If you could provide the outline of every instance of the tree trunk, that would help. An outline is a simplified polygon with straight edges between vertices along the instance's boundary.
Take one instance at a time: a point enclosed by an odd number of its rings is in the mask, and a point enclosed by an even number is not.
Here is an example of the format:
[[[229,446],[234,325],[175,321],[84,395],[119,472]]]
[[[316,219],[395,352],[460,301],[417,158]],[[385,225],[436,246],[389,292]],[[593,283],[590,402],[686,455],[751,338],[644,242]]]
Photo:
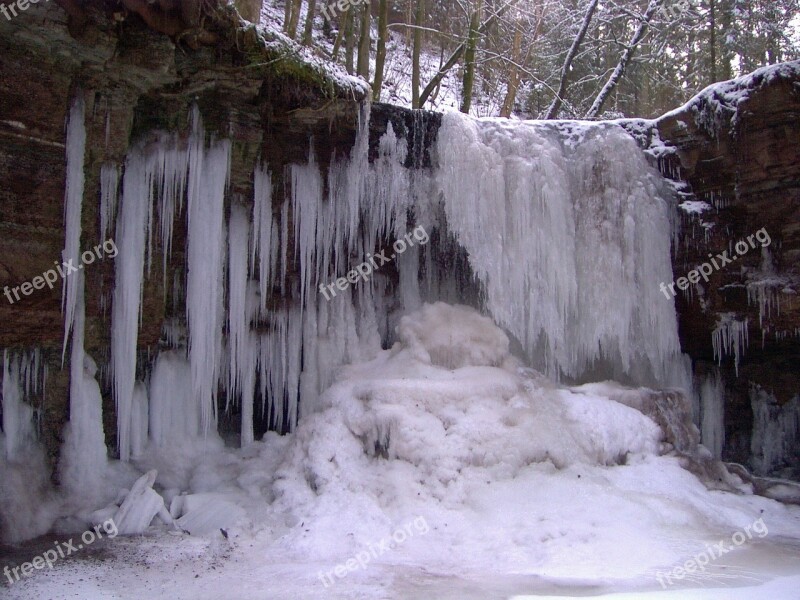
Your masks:
[[[313,28],[316,10],[316,0],[309,0],[303,39],[303,45],[309,46],[313,44]]]
[[[289,26],[291,19],[293,3],[293,0],[285,0],[284,13],[284,23],[283,27],[284,33],[288,33]]]
[[[415,19],[415,26],[413,37],[412,76],[412,108],[419,109],[424,101],[420,96],[421,78],[421,68],[420,61],[423,39],[423,33],[422,29],[425,21],[425,0],[417,0],[417,5]]]
[[[709,17],[710,21],[709,26],[710,30],[710,38],[709,42],[710,46],[710,76],[711,78],[709,83],[713,83],[717,82],[717,49],[716,26],[716,0],[709,0]]]
[[[720,38],[720,76],[721,80],[728,80],[733,78],[733,74],[731,66],[734,56],[732,45],[729,40],[729,36],[733,36],[734,18],[733,14],[734,10],[733,4],[734,0],[720,0],[719,3]]]
[[[513,63],[510,68],[509,79],[507,86],[507,91],[500,112],[500,117],[509,118],[512,113],[519,85],[520,77],[519,69],[517,66],[521,58],[521,49],[522,31],[518,26],[515,33],[512,51],[512,59]]]
[[[357,70],[358,75],[369,81],[369,64],[371,40],[370,30],[371,20],[371,5],[368,1],[364,6],[362,14],[361,30],[359,44]]]
[[[302,7],[302,0],[286,0],[287,2],[291,1],[292,5],[291,14],[286,33],[292,40],[296,38],[300,14]]]
[[[646,34],[650,23],[653,17],[663,4],[664,0],[651,0],[651,1],[636,30],[633,36],[629,42],[618,63],[608,80],[599,93],[592,106],[586,114],[585,118],[590,119],[595,118],[601,113],[603,106],[610,95],[624,76],[626,69],[636,50]]]
[[[470,21],[467,43],[465,51],[465,69],[463,78],[461,112],[469,114],[472,102],[475,78],[477,50],[479,38],[479,30],[482,14],[482,0],[478,0],[475,9],[471,16]]]
[[[430,96],[439,86],[444,77],[458,62],[464,54],[466,47],[466,41],[459,44],[445,63],[427,85],[420,95],[420,107],[425,104]],[[503,7],[500,11],[486,20],[480,28],[481,35],[484,35],[496,22],[512,5],[512,2]]]
[[[388,38],[389,0],[380,0],[379,9],[379,29],[377,45],[375,75],[373,87],[373,100],[377,102],[380,100],[384,74],[386,55],[386,49]]]
[[[565,97],[568,85],[568,81],[571,70],[572,64],[585,38],[594,14],[598,6],[599,0],[592,0],[585,14],[581,27],[568,52],[562,67],[558,91],[545,116],[545,119],[555,119],[559,112]]]
[[[354,9],[347,10],[349,17],[346,22],[345,39],[345,66],[348,73],[352,75],[354,72],[354,57],[353,59],[355,43],[355,20]]]

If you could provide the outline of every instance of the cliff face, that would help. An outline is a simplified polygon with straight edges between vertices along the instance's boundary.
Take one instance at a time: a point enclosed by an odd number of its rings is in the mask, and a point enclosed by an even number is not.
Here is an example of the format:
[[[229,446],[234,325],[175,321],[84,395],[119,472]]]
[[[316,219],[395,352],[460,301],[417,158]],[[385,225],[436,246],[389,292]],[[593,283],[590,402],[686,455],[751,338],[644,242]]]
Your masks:
[[[57,452],[61,429],[67,418],[67,371],[61,369],[63,322],[61,311],[61,282],[28,295],[13,289],[33,280],[59,262],[64,244],[65,120],[73,97],[81,94],[86,104],[86,184],[82,215],[81,250],[103,243],[99,236],[100,169],[103,164],[121,165],[132,142],[146,143],[150,130],[188,132],[192,105],[200,107],[206,131],[233,139],[231,186],[233,193],[252,198],[252,168],[260,157],[279,175],[285,163],[306,161],[312,137],[322,156],[352,148],[359,106],[369,89],[362,83],[330,69],[279,36],[269,40],[259,35],[230,9],[206,17],[203,35],[194,30],[194,41],[178,36],[177,41],[148,27],[138,14],[126,11],[117,3],[93,1],[68,14],[54,3],[33,5],[11,21],[0,19],[0,179],[0,289],[8,286],[10,296],[0,301],[0,348],[16,350],[40,346],[49,369],[47,398],[40,398],[46,443],[52,456]],[[95,357],[108,357],[111,291],[114,281],[113,260],[104,259],[86,269],[87,303],[86,347]],[[159,340],[165,307],[161,277],[150,277],[145,285],[140,346],[153,347]],[[182,263],[185,232],[177,225],[168,276]],[[106,398],[107,433],[115,431],[113,402]],[[212,47],[195,42],[206,35],[216,40]]]
[[[649,124],[633,123],[627,125],[657,159],[663,174],[679,183],[682,198],[681,229],[674,256],[674,272],[677,279],[706,263],[712,269],[709,278],[676,295],[683,349],[693,357],[699,384],[719,366],[726,397],[725,458],[744,463],[753,455],[757,469],[766,471],[764,448],[753,447],[751,438],[756,424],[769,414],[773,422],[783,421],[786,425],[764,433],[768,439],[756,441],[756,446],[782,445],[778,437],[788,432],[783,454],[796,465],[800,454],[800,441],[790,430],[797,425],[797,399],[800,389],[800,286],[800,94],[800,62],[760,70],[737,81],[714,85],[683,107]],[[769,461],[771,469],[786,461]],[[721,346],[714,350],[714,337]],[[738,343],[740,358],[735,356]]]
[[[360,106],[369,90],[356,80],[333,71],[279,36],[264,39],[229,10],[207,16],[202,26],[171,37],[150,28],[138,14],[121,9],[119,2],[89,1],[70,16],[54,3],[35,5],[11,21],[0,19],[0,218],[0,287],[15,288],[50,269],[64,248],[65,116],[73,98],[80,93],[86,102],[87,144],[81,249],[103,243],[99,236],[100,166],[110,163],[120,166],[132,142],[146,143],[155,129],[188,133],[192,106],[199,107],[208,132],[232,139],[231,187],[234,196],[252,197],[252,170],[258,159],[268,163],[280,186],[284,166],[306,160],[312,142],[322,160],[353,148]],[[683,183],[686,200],[708,202],[701,215],[684,212],[673,266],[677,278],[724,251],[736,255],[735,244],[765,230],[772,241],[766,250],[752,247],[733,264],[714,270],[700,289],[677,294],[683,349],[693,357],[700,385],[716,368],[712,333],[732,333],[730,323],[747,321],[750,342],[737,367],[727,354],[719,368],[729,401],[726,407],[726,458],[746,462],[751,453],[755,403],[766,401],[773,416],[789,410],[800,389],[796,366],[800,357],[800,300],[794,300],[800,255],[800,79],[796,65],[708,91],[686,106],[654,122],[625,122],[625,126],[652,152],[665,175]],[[42,413],[45,442],[52,456],[56,454],[67,413],[67,372],[61,369],[62,324],[60,280],[52,290],[45,288],[12,303],[0,295],[0,348],[42,347],[50,372]],[[372,155],[389,124],[411,143],[407,166],[430,165],[440,116],[377,105],[372,108],[370,137]],[[105,259],[87,268],[87,351],[102,359],[108,356],[113,261]],[[157,346],[166,306],[161,275],[145,279],[140,348]],[[185,230],[177,221],[167,278],[184,266]],[[114,447],[114,405],[106,396],[104,409],[108,447]]]

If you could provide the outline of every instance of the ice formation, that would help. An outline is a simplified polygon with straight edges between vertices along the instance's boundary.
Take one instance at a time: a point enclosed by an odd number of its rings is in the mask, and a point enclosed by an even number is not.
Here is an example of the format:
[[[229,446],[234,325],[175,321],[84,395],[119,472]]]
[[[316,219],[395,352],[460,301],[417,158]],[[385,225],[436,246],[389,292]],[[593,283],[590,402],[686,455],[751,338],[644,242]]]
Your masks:
[[[186,310],[189,336],[189,355],[192,372],[192,393],[200,405],[201,427],[205,433],[216,427],[217,409],[217,391],[222,353],[221,334],[224,315],[224,289],[223,272],[225,243],[224,202],[229,178],[231,143],[227,140],[214,141],[207,148],[201,121],[196,117],[195,129],[190,144],[188,191],[187,288]]]
[[[369,106],[363,108],[352,152],[323,161],[311,143],[307,160],[285,168],[282,188],[266,163],[254,165],[252,199],[229,191],[232,141],[207,136],[196,108],[188,138],[161,133],[131,147],[121,170],[111,164],[101,167],[100,233],[114,229],[118,248],[112,311],[111,383],[116,406],[119,457],[137,468],[157,470],[156,491],[138,490],[132,529],[139,531],[161,492],[168,505],[182,494],[197,498],[177,501],[172,518],[201,529],[218,522],[227,501],[250,506],[240,496],[208,499],[200,495],[246,487],[249,498],[269,487],[250,472],[236,471],[217,430],[219,408],[238,415],[241,453],[260,453],[259,432],[267,428],[283,433],[297,431],[296,443],[265,436],[275,453],[269,468],[276,472],[283,452],[307,452],[303,469],[323,483],[328,475],[321,454],[308,452],[312,432],[345,437],[348,463],[390,456],[424,469],[435,494],[443,494],[460,469],[485,468],[493,477],[511,477],[535,463],[566,469],[578,464],[617,465],[634,455],[653,456],[661,450],[665,434],[643,409],[655,396],[603,388],[558,388],[554,380],[594,381],[612,378],[637,385],[691,387],[690,364],[680,355],[674,307],[660,296],[658,282],[672,280],[670,261],[671,225],[669,195],[630,137],[617,124],[571,124],[566,129],[531,122],[513,125],[446,114],[429,167],[418,144],[411,149],[390,123],[369,162]],[[96,489],[105,459],[98,384],[91,359],[82,352],[82,297],[76,299],[73,311],[73,410],[62,467],[75,491]],[[160,348],[151,359],[137,352],[143,288],[156,249],[168,260],[176,218],[186,218],[186,263],[169,282],[173,303]],[[385,251],[390,264],[328,299],[319,288],[346,275],[357,265]],[[511,354],[511,348],[549,376],[549,381],[526,369]],[[283,468],[290,488],[301,465],[295,455]],[[708,444],[718,447],[716,413],[708,415]],[[422,226],[426,242],[409,243]],[[214,470],[223,464],[235,470],[228,477]],[[120,509],[105,500],[104,514]],[[685,410],[667,403],[658,410]]]
[[[63,262],[78,269],[80,261],[81,218],[85,180],[84,169],[86,138],[84,116],[85,106],[80,91],[73,101],[67,124],[66,145],[66,178],[64,207],[65,219],[65,247],[63,253]],[[77,278],[68,276],[63,279],[62,309],[65,313],[64,326],[63,355],[65,355],[70,334],[73,330],[76,309],[78,301]]]
[[[108,500],[107,495],[115,492],[108,489],[106,473],[108,462],[102,415],[102,395],[96,379],[97,367],[94,361],[84,350],[85,307],[84,294],[84,274],[80,272],[74,275],[78,294],[70,355],[70,418],[64,429],[64,442],[61,453],[60,476],[71,503],[77,506],[92,506]]]
[[[721,365],[723,360],[728,356],[733,356],[737,376],[740,361],[749,344],[749,323],[747,318],[740,320],[732,313],[724,313],[719,316],[717,326],[712,333],[712,344],[714,352],[714,358]]]
[[[0,504],[0,543],[15,543],[45,533],[50,527],[57,513],[57,504],[51,488],[49,471],[44,451],[38,441],[37,415],[30,401],[42,389],[45,373],[40,365],[39,351],[21,355],[5,350],[3,354],[2,403],[2,430],[0,434],[0,488],[3,500]]]
[[[115,262],[115,284],[112,309],[112,368],[118,427],[118,445],[120,458],[125,461],[131,457],[131,425],[136,374],[137,345],[148,230],[151,220],[152,200],[153,168],[142,148],[135,148],[129,154],[126,160],[119,214],[117,220],[115,242],[121,250]]]
[[[749,394],[754,417],[751,447],[755,474],[767,475],[796,461],[796,457],[800,454],[800,397],[796,396],[782,406],[773,394],[758,386],[752,386]]]
[[[107,163],[101,166],[100,181],[101,192],[100,201],[100,240],[105,241],[114,230],[114,225],[118,202],[119,192],[120,170],[116,164],[111,163]]]
[[[724,385],[718,372],[716,372],[707,376],[700,387],[700,418],[701,438],[702,442],[715,458],[721,459],[725,440],[724,417],[725,395]]]
[[[606,367],[610,376],[664,385],[680,351],[674,307],[658,299],[658,281],[672,280],[670,256],[671,234],[670,208],[658,175],[649,165],[631,137],[615,125],[585,125],[578,142],[561,139],[552,129],[537,123],[510,124],[493,120],[475,121],[454,113],[446,115],[439,135],[440,181],[448,226],[468,252],[471,268],[486,290],[486,307],[496,320],[518,338],[535,363],[552,375],[581,378],[590,370]]]
[[[516,337],[535,364],[555,378],[617,378],[633,382],[691,387],[685,360],[680,356],[674,309],[659,299],[657,281],[671,279],[669,206],[657,176],[628,135],[615,125],[574,125],[567,134],[551,127],[523,124],[510,128],[492,120],[478,121],[447,114],[439,136],[438,167],[423,168],[420,148],[413,159],[419,168],[413,174],[405,167],[409,147],[389,123],[373,162],[369,163],[369,107],[363,108],[354,148],[348,156],[333,157],[324,174],[312,142],[307,162],[288,167],[288,198],[277,195],[269,168],[260,161],[253,171],[252,225],[243,199],[232,202],[227,229],[225,221],[231,148],[229,140],[207,140],[196,108],[188,144],[163,134],[148,146],[135,146],[127,158],[116,225],[121,252],[114,295],[112,369],[118,413],[119,452],[123,461],[144,450],[141,431],[145,423],[161,445],[175,427],[173,413],[151,394],[148,418],[145,406],[134,407],[137,372],[136,349],[143,278],[149,273],[155,215],[164,257],[169,256],[174,219],[181,213],[185,195],[188,234],[186,280],[174,282],[186,298],[186,321],[174,316],[164,333],[171,348],[184,350],[191,366],[190,388],[199,410],[191,412],[189,433],[198,412],[203,435],[215,430],[218,388],[226,390],[227,408],[241,407],[241,444],[253,442],[258,399],[270,427],[292,431],[301,415],[313,414],[317,396],[333,383],[336,370],[345,363],[369,359],[393,341],[399,317],[431,300],[465,300],[483,308]],[[317,290],[405,236],[415,223],[434,233],[438,243],[391,254],[398,283],[380,271],[333,300],[324,300]],[[113,167],[104,168],[101,223],[110,226],[115,185]],[[455,269],[440,265],[441,255],[465,256]]]

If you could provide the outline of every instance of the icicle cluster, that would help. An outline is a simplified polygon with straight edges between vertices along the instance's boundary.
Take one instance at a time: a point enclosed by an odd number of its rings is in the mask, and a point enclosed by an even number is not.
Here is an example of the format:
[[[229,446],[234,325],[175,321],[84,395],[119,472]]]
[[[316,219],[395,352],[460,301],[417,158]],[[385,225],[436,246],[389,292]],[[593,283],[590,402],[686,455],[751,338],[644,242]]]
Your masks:
[[[738,368],[740,360],[749,344],[749,324],[746,318],[742,321],[738,320],[733,313],[724,313],[719,316],[719,321],[717,326],[712,333],[712,343],[714,354],[714,358],[721,365],[723,359],[727,356],[733,356],[734,358],[736,373],[738,377]]]
[[[633,140],[618,127],[606,124],[587,126],[579,141],[568,144],[545,125],[530,123],[509,125],[501,121],[476,121],[454,113],[446,115],[439,134],[440,180],[448,227],[468,252],[471,267],[485,289],[487,310],[520,340],[532,358],[551,375],[578,378],[606,363],[609,376],[632,376],[639,381],[664,383],[680,351],[674,307],[658,296],[658,281],[672,280],[670,255],[671,233],[670,211],[658,174],[649,166]]]
[[[2,433],[0,433],[0,444],[5,459],[9,461],[20,460],[28,448],[38,439],[38,428],[35,419],[35,410],[26,400],[44,391],[46,380],[46,370],[42,364],[40,351],[36,349],[28,353],[17,354],[5,349],[3,354],[2,403]]]

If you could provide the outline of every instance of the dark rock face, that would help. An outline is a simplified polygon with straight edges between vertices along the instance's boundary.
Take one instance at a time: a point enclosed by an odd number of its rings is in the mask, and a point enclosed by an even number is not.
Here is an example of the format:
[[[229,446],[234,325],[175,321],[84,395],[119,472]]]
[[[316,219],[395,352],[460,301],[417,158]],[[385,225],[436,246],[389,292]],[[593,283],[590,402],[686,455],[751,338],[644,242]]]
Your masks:
[[[145,142],[155,129],[187,134],[193,105],[199,106],[207,131],[233,140],[231,183],[233,195],[252,198],[252,169],[259,159],[269,164],[280,188],[284,165],[306,161],[312,142],[323,166],[336,153],[347,154],[353,146],[365,87],[313,65],[279,39],[263,40],[229,11],[209,25],[216,44],[204,45],[205,34],[169,37],[150,28],[138,14],[124,10],[119,3],[90,0],[69,16],[56,3],[39,3],[10,22],[0,18],[0,287],[20,285],[52,267],[64,245],[63,195],[65,175],[65,119],[72,97],[81,92],[86,102],[87,146],[81,248],[91,248],[104,241],[99,238],[99,172],[105,162],[121,164],[131,143]],[[800,351],[800,299],[794,299],[800,255],[800,84],[797,65],[780,76],[753,78],[737,96],[732,89],[706,93],[685,107],[654,122],[629,121],[624,125],[655,155],[664,175],[686,183],[686,199],[706,200],[713,208],[698,218],[686,215],[674,258],[675,277],[684,276],[696,266],[764,228],[770,236],[769,256],[777,284],[769,288],[775,307],[759,321],[759,307],[748,301],[747,287],[765,264],[761,249],[752,249],[732,266],[714,271],[701,294],[677,296],[682,343],[701,377],[717,368],[711,338],[722,313],[748,319],[750,343],[736,372],[732,358],[724,357],[721,369],[727,398],[725,459],[747,463],[752,455],[753,403],[766,395],[774,400],[768,410],[780,412],[800,391],[797,367]],[[0,348],[42,347],[50,371],[43,415],[45,442],[52,458],[56,454],[67,413],[67,374],[61,370],[62,320],[60,282],[54,290],[43,289],[12,304],[0,295]],[[441,115],[378,104],[371,107],[370,152],[375,157],[379,138],[389,127],[409,141],[408,167],[429,167]],[[103,260],[87,269],[87,350],[96,357],[108,357],[113,261]],[[140,345],[143,351],[158,345],[165,308],[161,275],[154,266],[154,275],[146,279]],[[185,230],[178,219],[167,277],[184,266]],[[107,396],[104,408],[108,446],[114,447],[114,402]]]
[[[703,200],[710,206],[700,216],[681,213],[682,226],[674,257],[674,271],[677,279],[714,258],[720,266],[701,287],[676,296],[683,350],[691,355],[698,375],[709,373],[720,363],[712,345],[712,335],[724,315],[746,324],[749,340],[737,370],[731,351],[725,354],[720,367],[725,389],[725,459],[746,464],[761,451],[752,446],[754,415],[762,403],[758,397],[770,396],[773,418],[800,393],[800,299],[797,295],[800,279],[800,62],[760,71],[744,79],[711,87],[684,107],[650,124],[632,122],[626,125],[655,156],[664,175],[685,184],[683,200]],[[787,440],[786,461],[771,468],[796,467],[785,474],[797,477],[800,463],[800,437]],[[731,262],[723,266],[716,257],[726,252]]]
[[[298,49],[281,41],[261,38],[229,9],[220,18],[207,19],[217,41],[213,47],[186,43],[182,38],[172,39],[148,27],[137,14],[124,10],[120,4],[96,0],[74,5],[70,16],[55,3],[33,5],[11,21],[0,19],[0,207],[0,288],[20,286],[51,268],[60,258],[64,243],[65,121],[72,99],[79,93],[85,98],[87,135],[81,249],[91,248],[104,241],[99,239],[100,168],[105,162],[121,165],[132,143],[146,143],[154,129],[188,133],[192,106],[198,105],[208,133],[232,139],[231,194],[252,198],[252,170],[258,159],[269,163],[278,180],[285,164],[307,160],[311,138],[320,156],[348,152],[354,143],[358,109],[369,88],[356,81],[336,76],[298,56]],[[61,370],[62,322],[60,280],[52,290],[45,288],[12,303],[0,295],[0,349],[42,348],[49,368],[47,398],[41,398],[44,440],[52,459],[56,455],[67,414],[68,370]],[[94,357],[105,358],[109,353],[111,291],[114,283],[113,260],[105,259],[86,269],[87,303],[86,348]],[[139,339],[142,350],[158,345],[165,308],[160,272],[145,280],[142,326]],[[178,220],[168,277],[184,264],[185,231]],[[104,408],[108,446],[114,447],[114,402],[107,396]]]

